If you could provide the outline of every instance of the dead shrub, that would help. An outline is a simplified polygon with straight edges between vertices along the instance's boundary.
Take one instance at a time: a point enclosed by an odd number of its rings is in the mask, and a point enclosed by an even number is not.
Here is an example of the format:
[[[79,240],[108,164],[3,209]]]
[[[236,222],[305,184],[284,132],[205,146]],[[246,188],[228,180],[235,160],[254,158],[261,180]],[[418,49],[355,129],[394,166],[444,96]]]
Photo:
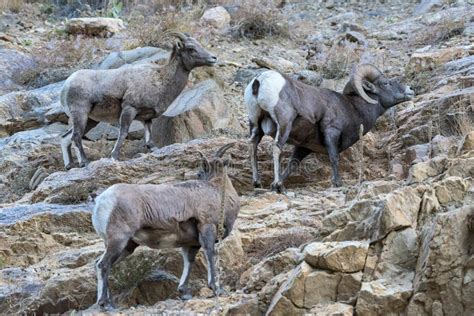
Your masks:
[[[32,68],[28,71],[20,73],[15,79],[15,81],[31,88],[35,88],[44,86],[48,84],[64,80],[74,72],[80,69],[90,68],[93,65],[98,62],[105,52],[101,48],[103,45],[103,39],[95,38],[84,38],[79,36],[60,39],[54,39],[49,41],[47,45],[35,48],[32,52],[37,61],[37,67]]]
[[[193,20],[195,20],[196,12],[200,9],[196,8],[196,10],[185,12],[186,13],[180,12],[179,17],[177,12],[163,12],[159,15],[154,15],[145,17],[141,15],[132,17],[129,22],[128,31],[133,40],[128,43],[128,48],[130,49],[138,47],[148,46],[159,47],[169,49],[170,47],[170,42],[167,33],[175,31],[193,34]]]
[[[349,75],[351,68],[353,64],[358,64],[361,56],[361,51],[357,48],[357,44],[347,41],[343,41],[339,43],[335,43],[328,49],[322,46],[315,50],[307,56],[308,62],[308,69],[320,72],[325,79],[340,79],[348,75]]]
[[[427,26],[422,28],[415,32],[409,37],[409,41],[410,45],[431,45],[439,43],[447,40],[462,33],[465,27],[465,23],[464,19],[457,20],[455,17],[446,17],[438,22]]]
[[[252,245],[251,249],[247,249],[246,251],[250,256],[259,260],[266,258],[281,252],[289,248],[295,247],[299,247],[304,244],[312,241],[315,238],[308,232],[295,229],[285,234],[275,236],[270,239],[266,239],[261,241],[262,243]]]
[[[289,37],[290,35],[287,19],[281,14],[279,9],[275,7],[272,2],[251,2],[247,3],[243,3],[233,18],[231,33],[235,38],[260,39],[268,37]]]
[[[438,68],[430,70],[418,71],[411,71],[408,67],[405,71],[405,78],[407,81],[407,83],[415,93],[417,95],[423,94],[429,92],[432,86],[433,80],[438,72]]]
[[[0,11],[4,11],[9,10],[15,13],[18,13],[23,5],[25,1],[23,0],[2,0],[0,3]]]

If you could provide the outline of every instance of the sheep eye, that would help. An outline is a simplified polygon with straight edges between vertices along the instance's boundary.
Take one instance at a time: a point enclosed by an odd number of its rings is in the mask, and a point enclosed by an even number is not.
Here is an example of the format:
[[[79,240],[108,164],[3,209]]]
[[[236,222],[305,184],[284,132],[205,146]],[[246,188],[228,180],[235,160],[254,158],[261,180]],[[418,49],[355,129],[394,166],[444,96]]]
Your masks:
[[[196,53],[197,52],[196,49],[192,48],[188,48],[188,51],[191,53]]]

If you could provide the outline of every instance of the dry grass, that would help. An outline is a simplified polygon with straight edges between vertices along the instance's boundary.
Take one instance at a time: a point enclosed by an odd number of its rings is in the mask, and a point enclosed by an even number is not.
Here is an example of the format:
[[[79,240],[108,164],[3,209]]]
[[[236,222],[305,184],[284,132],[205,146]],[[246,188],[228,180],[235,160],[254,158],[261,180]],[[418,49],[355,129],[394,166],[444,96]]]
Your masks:
[[[18,13],[25,2],[24,0],[1,0],[0,3],[0,11],[5,11],[9,10],[13,12]]]
[[[65,79],[74,72],[80,69],[89,68],[100,60],[100,59],[106,53],[100,48],[104,46],[104,39],[83,37],[79,36],[75,38],[73,37],[62,39],[53,39],[45,45],[40,47],[35,47],[31,52],[37,61],[37,66],[26,72],[21,73],[15,78],[16,82],[23,84],[31,88],[41,87],[48,84],[60,81]]]
[[[438,44],[449,39],[453,37],[461,34],[465,27],[465,23],[464,19],[459,20],[454,17],[446,17],[438,22],[431,25],[426,26],[415,32],[409,37],[409,44],[417,46],[430,45]]]
[[[339,43],[335,43],[326,51],[324,47],[320,47],[314,51],[314,53],[308,55],[308,69],[320,72],[325,79],[340,79],[348,75],[349,75],[351,68],[353,64],[358,64],[361,55],[361,51],[357,49],[357,44],[346,41]]]
[[[270,1],[257,2],[247,1],[242,1],[242,5],[233,18],[231,33],[235,38],[260,39],[268,37],[290,37],[289,27],[285,17],[281,13],[279,9]]]

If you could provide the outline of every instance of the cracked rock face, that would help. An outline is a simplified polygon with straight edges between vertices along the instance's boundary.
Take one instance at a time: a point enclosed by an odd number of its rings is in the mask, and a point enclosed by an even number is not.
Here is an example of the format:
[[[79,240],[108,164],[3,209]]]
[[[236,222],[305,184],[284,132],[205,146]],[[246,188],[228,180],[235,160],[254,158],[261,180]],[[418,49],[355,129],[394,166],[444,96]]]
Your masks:
[[[207,287],[207,265],[203,252],[198,253],[189,284],[194,298],[180,301],[177,287],[183,266],[179,249],[154,250],[142,246],[112,269],[109,282],[120,312],[124,314],[249,315],[474,315],[474,140],[472,107],[474,62],[469,34],[473,16],[462,1],[438,5],[423,0],[425,10],[405,2],[399,4],[395,15],[385,5],[374,2],[315,5],[309,2],[283,2],[276,8],[290,28],[290,38],[269,37],[252,41],[230,37],[225,28],[238,26],[242,7],[230,5],[209,11],[174,11],[176,22],[184,16],[193,20],[185,27],[220,59],[219,66],[192,72],[187,88],[173,106],[194,108],[178,117],[155,119],[153,137],[159,148],[145,149],[141,124],[134,124],[118,162],[108,159],[118,133],[112,125],[103,124],[90,132],[83,144],[92,162],[85,168],[63,169],[59,136],[68,129],[67,118],[59,103],[60,82],[32,90],[15,81],[15,74],[37,69],[33,54],[38,41],[46,41],[63,20],[43,23],[35,4],[28,4],[23,11],[0,15],[0,79],[0,139],[0,313],[13,314],[97,313],[95,261],[104,251],[104,244],[92,228],[90,194],[101,192],[116,183],[160,184],[196,179],[201,164],[200,151],[207,155],[231,141],[236,144],[225,153],[230,162],[228,173],[241,199],[241,210],[231,234],[218,246],[221,285],[227,294],[216,298]],[[277,194],[268,190],[273,179],[272,140],[265,136],[259,146],[258,157],[263,189],[253,190],[248,141],[248,117],[241,91],[252,77],[270,67],[311,85],[343,91],[353,64],[367,63],[378,65],[389,77],[402,75],[420,91],[414,99],[388,110],[357,144],[340,155],[341,188],[330,188],[331,168],[326,154],[310,154],[286,181],[287,194]],[[114,51],[104,50],[105,58],[97,67],[103,70],[149,63],[165,63],[170,51],[153,47],[130,48],[126,40],[134,40],[119,21],[101,26],[97,20],[82,20],[77,24],[97,41],[113,41]],[[430,34],[440,39],[425,46],[418,37]],[[283,147],[283,167],[289,162],[291,146]],[[14,44],[24,38],[32,40],[31,46]],[[139,12],[152,12],[144,3]]]

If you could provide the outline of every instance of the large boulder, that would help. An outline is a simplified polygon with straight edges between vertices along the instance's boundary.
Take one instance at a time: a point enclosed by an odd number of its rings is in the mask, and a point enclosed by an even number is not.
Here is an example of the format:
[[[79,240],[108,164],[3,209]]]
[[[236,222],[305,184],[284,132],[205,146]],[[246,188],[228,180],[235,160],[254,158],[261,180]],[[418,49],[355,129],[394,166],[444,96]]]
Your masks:
[[[152,138],[158,147],[162,147],[171,144],[185,142],[204,135],[215,129],[228,127],[231,120],[231,114],[226,104],[221,90],[214,80],[210,79],[199,83],[181,93],[171,106],[178,108],[195,108],[175,117],[168,117],[162,116],[153,120]]]
[[[114,52],[110,54],[99,64],[98,69],[113,69],[118,68],[124,65],[137,64],[147,62],[163,62],[169,58],[169,52],[160,48],[152,47],[140,47],[131,50],[127,50],[118,52]]]
[[[11,49],[0,49],[0,96],[11,91],[18,90],[22,88],[22,76],[28,76],[28,72],[32,71],[36,67],[37,63],[33,57],[27,54]]]
[[[67,117],[63,112],[62,108],[59,102],[59,94],[62,87],[63,83],[59,82],[36,89],[28,91],[12,92],[0,97],[0,136],[10,135],[16,132],[23,131],[27,129],[36,128],[49,123],[58,121],[67,123]]]
[[[354,272],[361,271],[364,267],[368,249],[368,242],[350,241],[345,241],[341,242],[329,242],[323,243],[319,242],[311,243],[304,248],[305,261],[315,268],[326,269],[342,272]]]
[[[91,36],[101,36],[103,37],[110,36],[120,31],[125,28],[124,24],[122,20],[117,18],[95,17],[89,17],[87,18],[74,18],[67,21],[66,26],[66,32],[70,34],[83,34]]]
[[[216,6],[218,7],[211,8],[206,10],[201,18],[202,21],[217,28],[222,28],[229,25],[231,18],[230,14],[228,12],[225,8],[221,6]]]

